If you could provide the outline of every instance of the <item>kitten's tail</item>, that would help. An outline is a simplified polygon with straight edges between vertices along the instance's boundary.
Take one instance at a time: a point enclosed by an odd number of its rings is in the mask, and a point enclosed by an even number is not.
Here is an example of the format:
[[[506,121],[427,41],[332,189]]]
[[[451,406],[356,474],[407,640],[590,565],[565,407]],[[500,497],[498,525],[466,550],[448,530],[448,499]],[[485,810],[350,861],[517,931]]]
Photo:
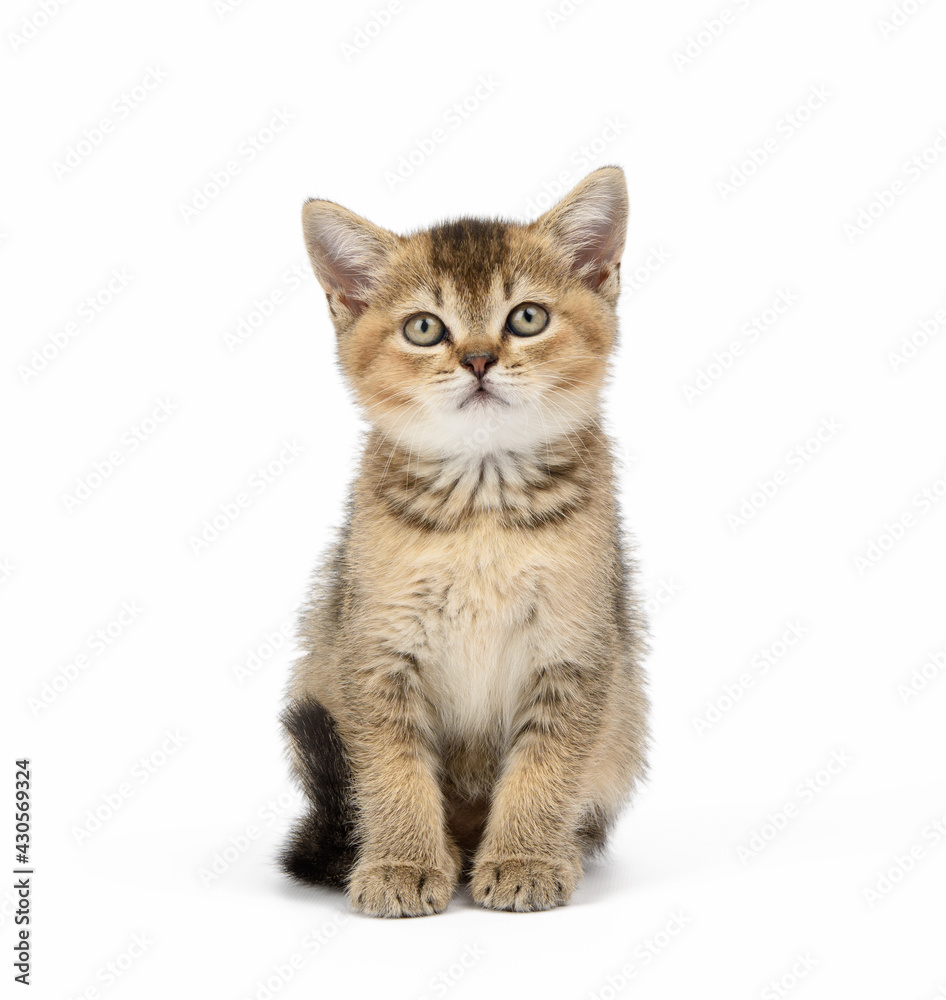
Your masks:
[[[291,878],[308,884],[346,887],[356,858],[355,825],[351,772],[343,743],[337,732],[334,719],[321,703],[310,698],[293,702],[285,709],[281,720],[287,732],[293,753],[295,772],[309,801],[309,810],[293,830],[279,857],[280,865]]]

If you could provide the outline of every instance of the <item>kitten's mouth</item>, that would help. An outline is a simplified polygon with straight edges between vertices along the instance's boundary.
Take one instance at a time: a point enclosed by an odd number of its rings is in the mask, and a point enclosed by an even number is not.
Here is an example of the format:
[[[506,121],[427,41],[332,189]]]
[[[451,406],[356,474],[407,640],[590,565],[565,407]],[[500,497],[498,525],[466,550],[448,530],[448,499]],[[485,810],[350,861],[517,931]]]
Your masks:
[[[471,392],[466,395],[459,405],[459,408],[464,408],[470,405],[476,406],[487,405],[494,402],[502,405],[506,405],[505,401],[492,390],[480,382]]]

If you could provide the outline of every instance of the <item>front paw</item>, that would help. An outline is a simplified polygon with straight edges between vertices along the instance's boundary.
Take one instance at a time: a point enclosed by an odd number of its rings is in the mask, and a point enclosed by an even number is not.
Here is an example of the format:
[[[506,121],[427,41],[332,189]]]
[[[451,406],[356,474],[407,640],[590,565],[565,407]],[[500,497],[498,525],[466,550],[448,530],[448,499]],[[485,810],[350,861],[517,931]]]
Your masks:
[[[568,902],[579,880],[580,864],[576,862],[529,855],[511,855],[499,857],[485,857],[476,861],[471,872],[470,887],[474,901],[488,908],[519,911],[523,912],[548,909]]]
[[[453,895],[456,880],[445,870],[408,861],[364,861],[355,868],[349,886],[349,897],[352,908],[367,915],[387,917],[418,916],[439,913],[445,909]]]

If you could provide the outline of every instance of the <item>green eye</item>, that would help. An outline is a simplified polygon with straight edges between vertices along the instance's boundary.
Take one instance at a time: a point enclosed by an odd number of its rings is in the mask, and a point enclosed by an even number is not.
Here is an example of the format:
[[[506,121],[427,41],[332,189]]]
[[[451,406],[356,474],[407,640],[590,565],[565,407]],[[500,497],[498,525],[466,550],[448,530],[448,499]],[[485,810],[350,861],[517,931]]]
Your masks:
[[[442,321],[433,314],[425,313],[419,313],[412,316],[405,322],[403,330],[406,337],[411,343],[420,346],[432,346],[440,342],[446,334],[446,328]]]
[[[514,308],[507,317],[506,326],[511,333],[524,337],[533,336],[543,331],[549,322],[549,313],[540,305],[533,303],[523,303]]]

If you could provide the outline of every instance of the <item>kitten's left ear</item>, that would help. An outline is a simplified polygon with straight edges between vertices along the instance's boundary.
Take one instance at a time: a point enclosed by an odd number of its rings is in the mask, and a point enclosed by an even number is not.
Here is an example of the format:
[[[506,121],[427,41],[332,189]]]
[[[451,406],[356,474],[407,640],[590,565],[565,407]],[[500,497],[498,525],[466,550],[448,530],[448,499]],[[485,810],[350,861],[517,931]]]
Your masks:
[[[574,189],[533,224],[549,234],[568,258],[572,267],[589,287],[606,293],[617,281],[617,269],[624,249],[629,211],[626,182],[622,168],[611,166],[597,169],[583,179]]]
[[[363,311],[382,270],[398,242],[395,235],[333,202],[313,199],[304,204],[302,218],[305,242],[315,275],[326,292],[332,306],[339,305],[356,317]]]

